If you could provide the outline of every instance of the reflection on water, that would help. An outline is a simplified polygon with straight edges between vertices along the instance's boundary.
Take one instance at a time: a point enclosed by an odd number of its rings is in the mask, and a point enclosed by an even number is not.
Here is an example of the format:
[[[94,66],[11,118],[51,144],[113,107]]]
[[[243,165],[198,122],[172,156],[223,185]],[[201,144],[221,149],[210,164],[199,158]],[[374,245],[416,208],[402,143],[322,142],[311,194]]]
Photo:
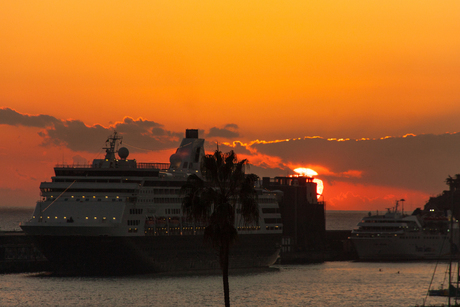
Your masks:
[[[348,262],[328,262],[323,264],[286,266],[276,266],[277,269],[230,275],[231,306],[394,306],[414,306],[423,302],[436,263],[370,263]],[[223,306],[222,278],[218,275],[155,275],[101,278],[73,278],[45,277],[29,274],[0,275],[0,306]],[[442,298],[429,298],[427,305],[446,301]],[[443,280],[436,280],[434,284],[439,285]]]

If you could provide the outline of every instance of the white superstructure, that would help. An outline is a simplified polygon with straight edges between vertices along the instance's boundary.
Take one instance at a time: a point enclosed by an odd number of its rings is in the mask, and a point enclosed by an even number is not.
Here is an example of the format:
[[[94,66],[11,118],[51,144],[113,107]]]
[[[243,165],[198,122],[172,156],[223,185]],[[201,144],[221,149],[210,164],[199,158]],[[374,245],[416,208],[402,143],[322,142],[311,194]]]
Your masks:
[[[68,262],[58,258],[72,257],[64,248],[81,255],[74,261],[87,262],[87,266],[93,265],[88,259],[89,249],[98,249],[91,243],[100,244],[95,238],[109,238],[122,240],[123,249],[130,248],[132,253],[141,252],[143,260],[152,262],[153,270],[174,270],[174,264],[155,265],[169,260],[158,249],[170,248],[173,254],[187,253],[187,249],[192,248],[181,241],[185,238],[189,242],[201,242],[204,225],[197,224],[186,219],[182,211],[182,196],[179,191],[191,173],[200,175],[201,160],[204,155],[204,140],[198,137],[198,130],[187,130],[186,135],[176,152],[170,158],[170,163],[139,163],[135,160],[128,160],[129,150],[124,147],[118,148],[122,138],[116,133],[107,140],[105,159],[95,159],[91,165],[57,165],[51,182],[42,182],[40,186],[42,200],[38,202],[31,219],[20,226],[27,234],[32,236],[43,253],[51,260],[60,262],[63,267]],[[254,251],[261,258],[260,265],[265,266],[272,264],[278,256],[279,246],[276,241],[281,241],[282,228],[281,219],[275,193],[259,189],[258,198],[260,217],[259,223],[252,225],[245,225],[237,214],[236,227],[243,242],[250,237],[259,241],[259,245],[253,244]],[[80,251],[74,246],[64,242],[82,238],[88,239],[78,243]],[[201,267],[195,264],[198,259],[193,259],[185,267]],[[120,257],[132,260],[124,249]],[[268,245],[257,250],[263,242],[264,238],[268,239]],[[128,238],[133,238],[136,247],[130,247]],[[98,257],[113,257],[101,251]],[[194,258],[195,251],[189,251],[190,258]],[[118,249],[115,244],[113,248]]]
[[[449,259],[450,255],[450,242],[451,228],[453,228],[453,243],[458,242],[458,221],[452,221],[452,226],[449,218],[441,214],[432,212],[423,212],[419,209],[415,210],[412,215],[407,215],[398,210],[397,204],[396,207],[388,210],[385,214],[369,215],[365,217],[358,223],[357,228],[353,230],[350,238],[354,245],[358,254],[360,260],[416,260]]]

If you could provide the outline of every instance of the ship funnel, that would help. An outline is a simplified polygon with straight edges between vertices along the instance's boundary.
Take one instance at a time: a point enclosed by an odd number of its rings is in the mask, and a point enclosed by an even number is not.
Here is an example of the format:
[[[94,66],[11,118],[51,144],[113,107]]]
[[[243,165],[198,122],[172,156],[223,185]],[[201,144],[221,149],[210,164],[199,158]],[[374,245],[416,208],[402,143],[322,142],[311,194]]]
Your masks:
[[[193,138],[197,139],[198,137],[198,129],[186,129],[186,133],[185,137],[188,138]]]

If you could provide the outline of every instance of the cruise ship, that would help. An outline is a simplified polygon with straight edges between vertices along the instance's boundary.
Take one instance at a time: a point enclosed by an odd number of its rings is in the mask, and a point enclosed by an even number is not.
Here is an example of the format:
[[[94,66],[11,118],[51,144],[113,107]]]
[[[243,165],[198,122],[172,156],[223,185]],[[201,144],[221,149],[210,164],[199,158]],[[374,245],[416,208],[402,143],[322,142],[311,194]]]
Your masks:
[[[22,223],[21,227],[47,259],[53,264],[56,274],[128,274],[219,269],[219,264],[215,250],[203,243],[204,226],[190,221],[183,214],[181,188],[191,173],[201,175],[200,163],[205,154],[204,139],[199,139],[197,129],[188,129],[179,147],[170,158],[170,163],[141,163],[133,159],[128,159],[129,151],[126,147],[121,147],[122,137],[115,132],[106,142],[104,159],[96,159],[89,165],[58,165],[54,168],[55,174],[50,181],[40,183],[41,199],[37,202],[32,218]],[[259,188],[258,193],[260,219],[258,224],[246,225],[237,217],[238,240],[230,250],[230,268],[258,268],[271,266],[278,259],[283,228],[276,193]]]
[[[398,202],[396,202],[396,207],[387,209],[387,213],[373,215],[370,213],[359,222],[356,229],[353,230],[350,238],[356,249],[359,259],[363,261],[394,261],[417,260],[448,260],[450,257],[450,242],[452,233],[453,250],[456,250],[459,237],[458,221],[451,221],[450,218],[442,214],[431,211],[425,212],[420,209],[416,209],[411,215],[407,215],[398,210]]]

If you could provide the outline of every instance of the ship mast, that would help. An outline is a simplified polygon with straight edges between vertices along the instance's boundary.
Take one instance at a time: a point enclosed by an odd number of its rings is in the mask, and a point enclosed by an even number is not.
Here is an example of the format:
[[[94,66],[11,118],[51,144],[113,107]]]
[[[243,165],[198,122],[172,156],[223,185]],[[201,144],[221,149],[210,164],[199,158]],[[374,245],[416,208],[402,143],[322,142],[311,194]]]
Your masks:
[[[115,154],[117,151],[118,140],[121,145],[122,140],[122,137],[117,135],[119,134],[115,131],[114,130],[114,134],[107,139],[106,143],[107,145],[108,142],[108,146],[106,145],[106,147],[102,148],[106,150],[106,154],[105,159],[107,161],[112,161],[116,160],[115,155]]]

